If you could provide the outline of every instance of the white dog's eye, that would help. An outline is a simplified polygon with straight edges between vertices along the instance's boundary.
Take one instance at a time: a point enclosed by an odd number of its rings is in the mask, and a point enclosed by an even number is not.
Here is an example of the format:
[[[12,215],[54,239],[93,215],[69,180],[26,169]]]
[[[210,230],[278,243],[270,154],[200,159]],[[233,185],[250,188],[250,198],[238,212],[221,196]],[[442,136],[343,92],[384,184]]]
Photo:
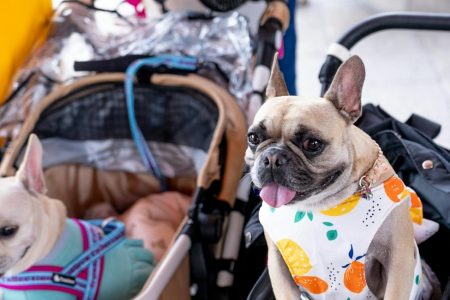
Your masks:
[[[261,141],[259,137],[254,133],[249,133],[248,136],[248,143],[255,146],[259,144]]]
[[[5,238],[12,237],[17,231],[19,227],[17,226],[5,226],[0,228],[0,238]]]

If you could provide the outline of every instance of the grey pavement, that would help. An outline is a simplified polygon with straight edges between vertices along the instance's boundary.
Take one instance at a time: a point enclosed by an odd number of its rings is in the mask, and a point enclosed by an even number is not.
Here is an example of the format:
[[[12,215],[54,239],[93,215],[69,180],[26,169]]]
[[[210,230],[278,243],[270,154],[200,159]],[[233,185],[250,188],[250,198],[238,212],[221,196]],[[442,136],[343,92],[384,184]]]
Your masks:
[[[352,53],[360,55],[366,66],[366,81],[363,91],[363,103],[369,102],[378,104],[395,117],[404,122],[414,112],[442,124],[442,130],[436,141],[440,144],[450,148],[450,32],[388,30],[368,36],[352,49]],[[296,26],[298,34],[297,63],[297,85],[299,94],[308,95],[318,95],[320,90],[318,75],[321,66],[325,59],[329,45],[335,41],[351,26],[369,16],[379,13],[393,11],[416,11],[450,13],[450,1],[440,0],[371,0],[367,1],[355,0],[309,0],[306,5],[298,5],[296,16]]]

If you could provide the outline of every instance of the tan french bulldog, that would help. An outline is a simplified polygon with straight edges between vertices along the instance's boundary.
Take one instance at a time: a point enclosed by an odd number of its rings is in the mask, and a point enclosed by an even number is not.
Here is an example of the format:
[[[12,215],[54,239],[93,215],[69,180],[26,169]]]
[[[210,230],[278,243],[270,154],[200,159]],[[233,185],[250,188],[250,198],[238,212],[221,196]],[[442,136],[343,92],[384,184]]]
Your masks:
[[[257,113],[248,131],[248,148],[246,152],[246,163],[250,166],[253,183],[261,189],[260,196],[264,200],[260,213],[260,219],[264,228],[269,250],[268,257],[268,267],[273,289],[277,299],[305,299],[299,297],[309,297],[315,299],[417,299],[420,295],[420,261],[414,239],[413,227],[408,209],[408,201],[399,201],[392,205],[390,200],[380,200],[379,194],[388,194],[396,199],[398,193],[405,193],[405,189],[395,190],[397,184],[401,184],[375,141],[353,124],[361,114],[361,95],[365,72],[364,64],[358,56],[353,56],[341,66],[324,98],[290,96],[275,58],[270,80],[266,93],[267,100]],[[383,210],[377,204],[386,203],[385,214],[376,215]],[[337,257],[323,262],[326,253]],[[390,183],[395,195],[389,192]],[[361,215],[367,219],[356,220]],[[350,243],[353,238],[359,243]],[[378,223],[377,229],[370,227]]]

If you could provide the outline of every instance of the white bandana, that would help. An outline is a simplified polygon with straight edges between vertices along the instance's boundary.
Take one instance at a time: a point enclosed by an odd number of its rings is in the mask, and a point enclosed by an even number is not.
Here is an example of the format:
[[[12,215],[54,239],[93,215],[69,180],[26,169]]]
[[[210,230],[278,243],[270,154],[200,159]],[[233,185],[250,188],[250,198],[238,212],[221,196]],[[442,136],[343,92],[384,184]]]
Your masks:
[[[373,238],[385,219],[401,201],[409,201],[411,219],[418,224],[422,224],[422,204],[414,191],[405,187],[400,178],[394,176],[378,186],[371,189],[372,197],[364,200],[360,193],[352,195],[333,208],[321,211],[302,211],[297,209],[295,204],[282,206],[276,209],[263,202],[259,215],[260,220],[265,230],[276,245],[288,267],[294,281],[305,289],[316,299],[341,299],[345,300],[368,299],[377,299],[367,286],[364,273],[365,255]],[[417,260],[410,299],[415,299],[420,294],[422,273],[418,251],[416,245],[416,254]]]

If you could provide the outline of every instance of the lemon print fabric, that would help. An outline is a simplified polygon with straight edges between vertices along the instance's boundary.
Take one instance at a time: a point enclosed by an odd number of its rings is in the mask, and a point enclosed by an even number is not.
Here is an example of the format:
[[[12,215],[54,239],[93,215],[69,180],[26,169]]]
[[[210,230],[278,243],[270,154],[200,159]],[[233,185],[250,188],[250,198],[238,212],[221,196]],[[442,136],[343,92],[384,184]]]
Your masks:
[[[326,210],[322,210],[321,213],[328,216],[341,216],[347,214],[353,210],[357,205],[359,202],[361,198],[361,194],[360,193],[356,193],[347,198],[335,207]]]
[[[410,215],[412,221],[417,224],[422,224],[423,218],[423,209],[421,201],[417,194],[411,189],[405,186],[403,182],[400,178],[394,176],[383,183],[384,189],[386,194],[391,201],[395,202],[399,202],[406,199],[409,199]]]
[[[304,289],[315,299],[349,299],[353,300],[376,299],[368,287],[365,276],[366,254],[375,235],[387,216],[403,201],[407,201],[410,206],[411,217],[416,223],[421,221],[422,205],[416,193],[405,186],[401,180],[396,177],[392,177],[386,182],[372,188],[373,197],[365,199],[358,193],[350,195],[333,207],[320,210],[306,208],[299,204],[279,207],[272,213],[266,205],[260,213],[260,220],[271,239],[275,244],[288,268],[295,284]]]
[[[282,256],[295,282],[305,288],[309,292],[313,294],[320,294],[326,292],[328,289],[328,283],[322,279],[316,276],[306,276],[311,271],[312,267],[308,254],[304,251],[302,247],[293,241],[289,239],[282,239],[275,243]]]
[[[326,292],[328,289],[328,283],[316,276],[296,276],[298,275],[294,276],[294,281],[299,285],[300,285],[309,291],[310,293],[315,294],[320,294]]]
[[[423,221],[423,210],[422,203],[419,197],[418,197],[416,193],[411,193],[411,202],[410,215],[413,222],[420,225]]]
[[[353,293],[358,294],[362,292],[366,286],[365,271],[365,266],[364,262],[358,261],[365,257],[365,254],[358,256],[354,257],[354,252],[353,245],[349,245],[351,246],[348,256],[351,262],[341,267],[345,269],[344,278],[344,285],[347,289]]]
[[[387,180],[383,183],[385,192],[389,199],[394,202],[398,202],[401,200],[400,196],[403,191],[405,188],[405,186],[403,182],[400,178],[394,176]]]
[[[332,241],[338,238],[338,232],[333,223],[328,221],[322,222],[322,224],[326,226],[327,226],[326,236],[329,241]],[[311,222],[313,222],[314,218],[314,216],[313,212],[309,211],[305,212],[305,211],[298,210],[295,214],[294,219],[294,224],[306,219],[303,217],[307,216],[307,219]]]
[[[409,208],[411,220],[415,223],[419,225],[421,225],[423,221],[423,208],[422,203],[420,199],[416,193],[411,189],[410,188],[406,188],[402,193],[400,197],[401,197],[402,200],[409,196],[410,198],[410,204],[409,202],[410,210]]]
[[[276,244],[276,245],[288,267],[292,275],[302,276],[308,273],[312,268],[309,257],[302,247],[293,241],[289,239],[280,239]]]

